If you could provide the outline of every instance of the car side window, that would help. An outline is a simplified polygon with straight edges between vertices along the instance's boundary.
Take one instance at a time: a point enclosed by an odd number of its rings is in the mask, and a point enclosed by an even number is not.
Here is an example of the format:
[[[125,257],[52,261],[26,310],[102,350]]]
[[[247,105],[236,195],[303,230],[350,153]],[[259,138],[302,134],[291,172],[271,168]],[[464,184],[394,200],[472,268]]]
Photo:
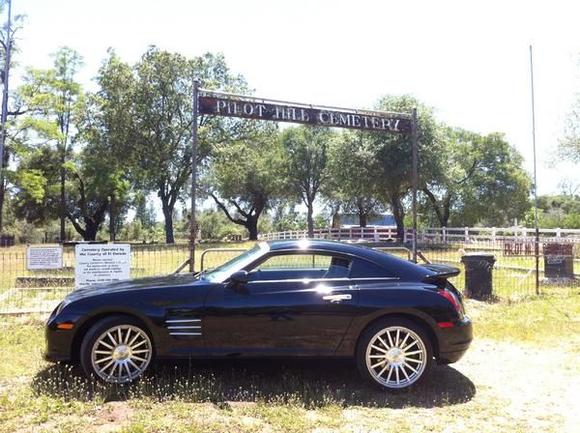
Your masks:
[[[351,268],[351,278],[387,278],[398,277],[395,275],[387,269],[375,264],[375,263],[362,259],[354,259]]]
[[[252,280],[261,280],[294,279],[307,278],[311,279],[332,278],[345,278],[349,276],[351,260],[338,256],[319,254],[277,254],[271,256],[250,270],[253,275]]]

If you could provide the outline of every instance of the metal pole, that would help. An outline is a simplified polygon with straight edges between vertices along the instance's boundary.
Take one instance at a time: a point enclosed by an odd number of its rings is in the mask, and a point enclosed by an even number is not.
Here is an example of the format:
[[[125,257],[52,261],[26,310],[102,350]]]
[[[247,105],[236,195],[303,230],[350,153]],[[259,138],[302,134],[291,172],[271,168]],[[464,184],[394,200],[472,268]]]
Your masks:
[[[412,220],[413,228],[412,245],[413,261],[417,263],[417,200],[418,178],[418,146],[417,115],[417,109],[413,107],[412,114],[412,131],[411,129],[412,139]]]
[[[536,295],[539,295],[540,291],[539,284],[539,237],[538,214],[537,176],[537,167],[536,146],[535,123],[535,109],[534,86],[533,50],[531,44],[529,48],[530,54],[531,94],[532,124],[533,161],[534,181],[534,214],[535,236],[535,260],[536,274],[535,283]]]
[[[191,273],[195,272],[195,240],[197,231],[196,222],[196,200],[197,178],[197,159],[198,137],[198,107],[199,81],[194,77],[193,84],[192,109],[193,113],[192,118],[192,147],[191,166],[192,170],[191,189],[191,204],[190,227],[190,244],[189,269]]]
[[[11,0],[7,0],[8,6],[8,11],[5,46],[5,62],[3,74],[3,87],[2,106],[0,122],[1,131],[0,138],[0,188],[4,188],[4,152],[6,137],[6,127],[8,111],[9,81],[9,75],[11,56],[12,37],[11,32],[11,14],[12,10],[11,7],[12,3]],[[0,216],[0,230],[3,220],[1,214]],[[2,212],[3,208],[0,208],[0,212]]]

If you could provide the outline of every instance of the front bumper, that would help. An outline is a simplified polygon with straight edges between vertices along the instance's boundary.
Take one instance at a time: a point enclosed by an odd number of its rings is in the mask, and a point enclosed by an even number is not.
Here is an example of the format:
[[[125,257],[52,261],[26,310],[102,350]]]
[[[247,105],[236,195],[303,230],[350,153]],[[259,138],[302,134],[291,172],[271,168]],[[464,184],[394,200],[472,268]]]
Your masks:
[[[75,332],[75,330],[60,330],[56,328],[57,324],[63,321],[61,317],[57,320],[58,315],[56,314],[57,310],[55,310],[51,315],[48,320],[45,327],[45,350],[43,356],[45,360],[52,362],[70,361],[72,357],[71,354]]]
[[[437,333],[439,344],[439,355],[437,359],[439,364],[447,364],[457,362],[465,353],[468,349],[473,339],[473,334],[472,323],[469,317],[465,316],[462,320],[456,322],[454,327],[449,328],[439,329]]]

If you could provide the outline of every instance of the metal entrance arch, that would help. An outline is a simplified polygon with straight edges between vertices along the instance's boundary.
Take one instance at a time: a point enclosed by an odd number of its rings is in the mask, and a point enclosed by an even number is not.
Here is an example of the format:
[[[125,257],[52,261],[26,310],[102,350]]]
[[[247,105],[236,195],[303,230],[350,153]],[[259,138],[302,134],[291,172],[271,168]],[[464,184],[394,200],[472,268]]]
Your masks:
[[[418,177],[418,152],[417,111],[415,107],[411,113],[399,113],[359,109],[351,109],[319,105],[314,105],[267,99],[203,89],[199,88],[199,82],[195,79],[193,89],[192,156],[191,209],[190,226],[190,250],[189,263],[190,271],[194,272],[195,256],[196,214],[195,206],[197,179],[198,115],[201,114],[280,122],[288,122],[318,126],[353,129],[410,135],[412,143],[412,216],[413,224],[412,253],[413,261],[417,262],[417,199]]]

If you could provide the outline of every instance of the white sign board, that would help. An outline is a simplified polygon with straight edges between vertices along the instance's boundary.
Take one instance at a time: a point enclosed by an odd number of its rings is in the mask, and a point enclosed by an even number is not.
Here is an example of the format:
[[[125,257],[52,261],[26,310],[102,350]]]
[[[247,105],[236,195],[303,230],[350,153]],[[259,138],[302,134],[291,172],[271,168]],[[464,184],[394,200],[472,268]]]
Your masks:
[[[30,270],[55,269],[61,269],[63,266],[63,250],[61,246],[27,246],[27,269]]]
[[[111,282],[130,278],[130,264],[131,260],[130,245],[126,244],[78,244],[75,248],[76,261],[75,274],[75,288],[81,288],[91,285]]]

